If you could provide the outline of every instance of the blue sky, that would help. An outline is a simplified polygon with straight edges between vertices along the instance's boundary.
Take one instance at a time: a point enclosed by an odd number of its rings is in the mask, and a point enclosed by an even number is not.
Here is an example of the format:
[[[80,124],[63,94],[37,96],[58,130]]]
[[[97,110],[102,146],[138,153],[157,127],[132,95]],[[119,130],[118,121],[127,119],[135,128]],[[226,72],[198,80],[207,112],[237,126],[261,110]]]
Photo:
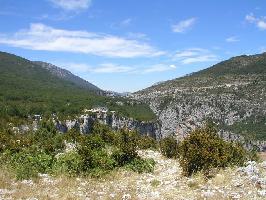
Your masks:
[[[120,92],[127,91],[133,92],[151,85],[157,82],[168,80],[208,67],[222,60],[241,54],[254,54],[266,51],[266,0],[225,0],[221,1],[207,0],[73,0],[0,0],[0,50],[16,54],[31,60],[39,60],[48,62],[64,68],[106,90],[112,90]]]

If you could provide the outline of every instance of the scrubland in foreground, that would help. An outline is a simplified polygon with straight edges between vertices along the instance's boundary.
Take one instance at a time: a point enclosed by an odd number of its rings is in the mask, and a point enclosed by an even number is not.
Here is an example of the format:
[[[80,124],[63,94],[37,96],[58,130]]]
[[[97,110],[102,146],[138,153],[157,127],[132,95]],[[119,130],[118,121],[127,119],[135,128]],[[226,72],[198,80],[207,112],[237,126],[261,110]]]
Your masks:
[[[114,132],[107,127],[96,123],[91,135],[83,135],[72,129],[65,135],[57,132],[50,123],[44,122],[41,129],[34,133],[19,135],[7,131],[2,136],[0,160],[0,199],[137,199],[263,199],[266,195],[266,162],[259,163],[251,160],[256,160],[256,153],[245,150],[240,144],[225,141],[218,137],[216,129],[210,126],[192,131],[187,138],[179,142],[173,137],[164,138],[159,142],[151,138],[139,135],[135,132],[124,130]]]
[[[0,171],[0,199],[93,199],[266,199],[266,161],[259,163],[253,162],[249,162],[243,167],[238,167],[221,169],[212,179],[206,179],[201,172],[189,178],[182,175],[182,171],[177,160],[165,158],[159,152],[151,150],[142,150],[137,153],[143,158],[151,158],[155,160],[155,168],[153,173],[145,173],[141,174],[123,169],[119,169],[114,171],[100,179],[88,178],[78,178],[62,176],[63,177],[53,177],[46,174],[40,174],[38,178],[31,180],[16,181],[8,171],[4,170]]]

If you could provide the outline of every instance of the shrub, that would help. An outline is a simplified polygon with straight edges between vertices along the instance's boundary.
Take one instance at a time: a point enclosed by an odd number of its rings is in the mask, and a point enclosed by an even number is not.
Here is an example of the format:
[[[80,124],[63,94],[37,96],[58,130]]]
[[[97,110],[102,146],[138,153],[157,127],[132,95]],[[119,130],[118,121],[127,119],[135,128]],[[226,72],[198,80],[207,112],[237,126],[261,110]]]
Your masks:
[[[109,131],[104,134],[101,134],[101,136],[104,141],[107,144],[111,146],[118,146],[120,142],[120,138],[121,136],[119,131]]]
[[[182,141],[180,145],[180,163],[183,170],[184,175],[189,176],[199,171],[203,171],[207,176],[212,168],[222,168],[231,165],[243,165],[247,158],[247,153],[245,149],[241,146],[230,142],[226,142],[218,136],[216,130],[211,127],[205,127],[191,132],[189,136]]]
[[[0,133],[0,152],[2,151],[9,150],[13,152],[18,152],[24,148],[31,147],[29,146],[33,145],[33,140],[31,136],[30,135],[32,134],[25,134],[27,135],[20,134],[16,134],[9,131],[4,131]]]
[[[62,135],[58,133],[54,133],[50,132],[46,129],[40,129],[34,133],[30,134],[29,136],[32,141],[33,144],[38,146],[46,151],[47,153],[54,154],[61,149],[63,149],[64,145],[63,140],[63,135]],[[26,138],[25,136],[24,141]]]
[[[105,143],[101,137],[100,135],[90,135],[88,136],[87,136],[85,140],[84,139],[85,145],[86,145],[90,147],[92,149],[100,149],[105,147]],[[84,143],[82,144],[83,146],[84,144]]]
[[[24,179],[28,179],[32,177],[36,177],[39,173],[46,173],[50,171],[52,167],[53,161],[53,157],[43,151],[36,149],[24,149],[20,151],[20,152],[11,154],[13,153],[10,152],[5,155],[9,157],[10,157],[9,162],[10,166],[15,170],[16,178],[20,180]]]
[[[107,127],[99,122],[100,121],[97,121],[93,124],[92,129],[92,134],[98,134],[99,135],[103,133],[101,132],[105,132],[107,129]],[[96,113],[95,116],[96,118]]]
[[[154,171],[155,161],[152,159],[143,159],[138,157],[134,159],[126,165],[126,167],[136,172],[141,173],[149,173]]]
[[[118,150],[114,150],[111,156],[116,162],[119,167],[123,166],[128,163],[131,159],[127,154],[120,149],[116,149]]]
[[[178,143],[176,139],[172,136],[167,136],[169,137],[166,137],[162,139],[161,138],[160,145],[160,150],[162,154],[168,158],[177,158],[179,154]]]
[[[79,130],[75,127],[71,129],[65,134],[64,135],[64,140],[69,141],[67,142],[75,143],[79,141],[79,139],[80,141],[82,136]]]
[[[90,146],[86,145],[79,145],[78,148],[78,153],[80,156],[82,160],[82,162],[81,167],[80,165],[82,171],[86,173],[87,172],[92,168],[92,150]]]
[[[149,136],[140,136],[138,140],[138,145],[139,149],[158,149],[158,142],[153,138]]]
[[[73,128],[66,134],[61,134],[55,130],[51,120],[47,121],[43,120],[39,129],[35,132],[30,132],[23,134],[17,134],[7,130],[1,130],[0,139],[0,165],[10,167],[14,170],[18,179],[26,179],[35,177],[40,173],[53,173],[57,175],[64,174],[72,176],[75,175],[90,175],[98,177],[117,167],[127,166],[129,168],[140,173],[145,172],[152,171],[154,165],[151,160],[144,160],[138,157],[137,153],[138,143],[144,148],[155,148],[156,144],[155,140],[149,137],[141,137],[135,132],[125,130],[117,131],[111,131],[106,127],[100,124],[96,124],[92,134],[88,135],[83,135]],[[65,141],[75,144],[75,151],[69,148],[65,148]]]
[[[44,129],[48,131],[49,133],[54,135],[55,134],[57,133],[57,130],[52,120],[51,119],[47,120],[43,119],[40,123],[40,129]]]
[[[116,161],[110,156],[108,155],[106,151],[102,150],[94,150],[92,153],[92,168],[100,168],[104,170],[110,170],[114,169],[116,165]]]
[[[118,146],[117,144],[118,149],[113,152],[112,156],[116,161],[119,166],[122,166],[131,161],[135,158],[137,157],[137,144],[138,138],[136,133],[123,130],[121,130],[118,140]]]
[[[82,171],[82,161],[83,161],[81,156],[75,151],[72,151],[64,153],[58,155],[56,161],[54,165],[53,172],[57,174],[66,174],[71,176],[74,175],[80,174]]]
[[[9,148],[9,144],[11,139],[11,133],[9,133],[6,131],[0,131],[0,153],[4,151],[8,148]]]
[[[97,123],[94,123],[92,131],[92,134],[96,135],[100,135],[102,139],[106,142],[111,142],[112,138],[109,138],[109,134],[108,133],[110,132],[110,128],[107,125],[101,124],[99,122],[95,122]]]

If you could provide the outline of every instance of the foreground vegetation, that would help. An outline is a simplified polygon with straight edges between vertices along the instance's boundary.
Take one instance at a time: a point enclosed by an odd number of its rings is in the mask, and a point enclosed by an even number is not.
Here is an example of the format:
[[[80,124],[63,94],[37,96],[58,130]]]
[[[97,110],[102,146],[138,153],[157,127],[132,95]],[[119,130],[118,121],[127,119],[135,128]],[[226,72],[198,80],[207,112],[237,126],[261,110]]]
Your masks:
[[[209,126],[191,132],[189,136],[181,142],[177,142],[173,137],[168,137],[163,139],[159,142],[152,138],[147,136],[140,136],[138,133],[125,130],[113,131],[108,127],[99,123],[95,123],[91,134],[87,135],[80,134],[78,130],[72,129],[65,134],[58,133],[52,122],[43,120],[41,123],[41,127],[38,131],[25,134],[16,134],[9,130],[3,131],[0,135],[0,154],[1,166],[10,170],[21,180],[36,177],[40,174],[45,174],[75,176],[88,176],[99,177],[112,171],[119,168],[126,168],[140,173],[145,172],[152,172],[154,167],[155,163],[152,159],[143,159],[138,155],[137,151],[141,149],[149,149],[160,150],[163,155],[169,158],[174,158],[179,160],[184,176],[190,176],[198,172],[203,172],[207,177],[213,169],[224,168],[230,166],[242,166],[245,162],[256,158],[255,154],[252,154],[246,150],[239,144],[225,141],[218,137],[215,128]]]
[[[95,124],[91,135],[81,135],[78,130],[72,129],[66,134],[58,133],[51,121],[43,121],[39,130],[33,133],[21,134],[16,134],[9,131],[5,131],[0,134],[0,157],[2,167],[7,168],[16,174],[17,179],[27,179],[37,177],[39,173],[46,173],[56,175],[81,176],[88,176],[99,177],[117,168],[123,167],[139,172],[151,172],[155,164],[153,160],[145,160],[140,158],[137,153],[138,145],[141,138],[136,132],[131,132],[124,130],[114,132],[104,125]]]
[[[190,176],[198,172],[203,172],[207,177],[212,175],[213,169],[218,169],[225,168],[229,166],[243,166],[246,161],[251,160],[258,160],[256,152],[252,150],[250,151],[244,149],[242,145],[238,143],[225,141],[218,136],[217,131],[214,126],[208,125],[206,127],[194,130],[189,135],[189,136],[182,141],[178,143],[173,137],[164,138],[161,142],[161,150],[162,154],[169,158],[175,158],[179,159],[181,167],[185,176]]]
[[[182,170],[177,159],[170,159],[163,156],[156,150],[141,150],[137,153],[144,159],[154,159],[156,163],[153,173],[144,173],[140,174],[133,171],[121,168],[112,171],[99,180],[94,178],[86,177],[60,176],[60,177],[43,174],[37,179],[30,180],[16,181],[13,175],[5,170],[0,170],[0,199],[40,199],[44,200],[61,199],[136,199],[204,199],[215,200],[242,199],[246,200],[255,199],[265,199],[265,193],[256,182],[260,180],[264,180],[266,176],[266,162],[256,164],[256,167],[259,171],[259,175],[255,172],[249,175],[244,172],[250,169],[251,164],[244,167],[230,167],[219,170],[217,175],[210,179],[206,179],[203,173],[198,173],[188,178],[182,175]],[[265,187],[266,183],[262,182],[261,187]],[[260,177],[256,179],[253,177]]]

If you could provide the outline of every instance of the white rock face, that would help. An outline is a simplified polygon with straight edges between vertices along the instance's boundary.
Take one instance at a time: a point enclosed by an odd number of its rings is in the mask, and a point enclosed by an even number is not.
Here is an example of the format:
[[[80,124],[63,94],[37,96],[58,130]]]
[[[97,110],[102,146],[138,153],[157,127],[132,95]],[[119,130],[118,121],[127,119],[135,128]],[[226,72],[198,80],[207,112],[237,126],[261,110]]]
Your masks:
[[[96,115],[84,114],[86,115],[81,115],[78,119],[74,120],[66,120],[65,122],[55,121],[56,128],[61,132],[65,133],[66,132],[72,128],[76,127],[76,128],[80,130],[81,133],[86,134],[90,133],[93,125],[96,120],[100,122],[102,124],[109,126],[115,130],[126,128],[130,130],[135,130],[139,132],[140,134],[144,135],[148,135],[154,138],[160,139],[161,135],[161,126],[159,123],[155,122],[148,122],[140,121],[124,117],[119,117],[114,114],[110,115],[108,115],[105,113],[100,113]]]
[[[233,141],[237,140],[244,141],[243,137],[230,130],[229,127],[237,123],[245,123],[249,120],[255,122],[261,117],[266,116],[266,106],[265,77],[251,76],[227,76],[218,78],[216,77],[195,77],[194,75],[169,81],[163,83],[140,91],[131,95],[131,98],[148,103],[162,124],[161,131],[162,137],[174,134],[179,139],[186,137],[188,133],[198,127],[202,127],[208,119],[214,121],[220,128],[221,135],[227,140]],[[262,150],[266,150],[266,141],[259,143],[255,142],[251,143],[258,146]],[[254,85],[254,80],[261,79],[260,84]],[[246,147],[250,148],[251,144]]]

